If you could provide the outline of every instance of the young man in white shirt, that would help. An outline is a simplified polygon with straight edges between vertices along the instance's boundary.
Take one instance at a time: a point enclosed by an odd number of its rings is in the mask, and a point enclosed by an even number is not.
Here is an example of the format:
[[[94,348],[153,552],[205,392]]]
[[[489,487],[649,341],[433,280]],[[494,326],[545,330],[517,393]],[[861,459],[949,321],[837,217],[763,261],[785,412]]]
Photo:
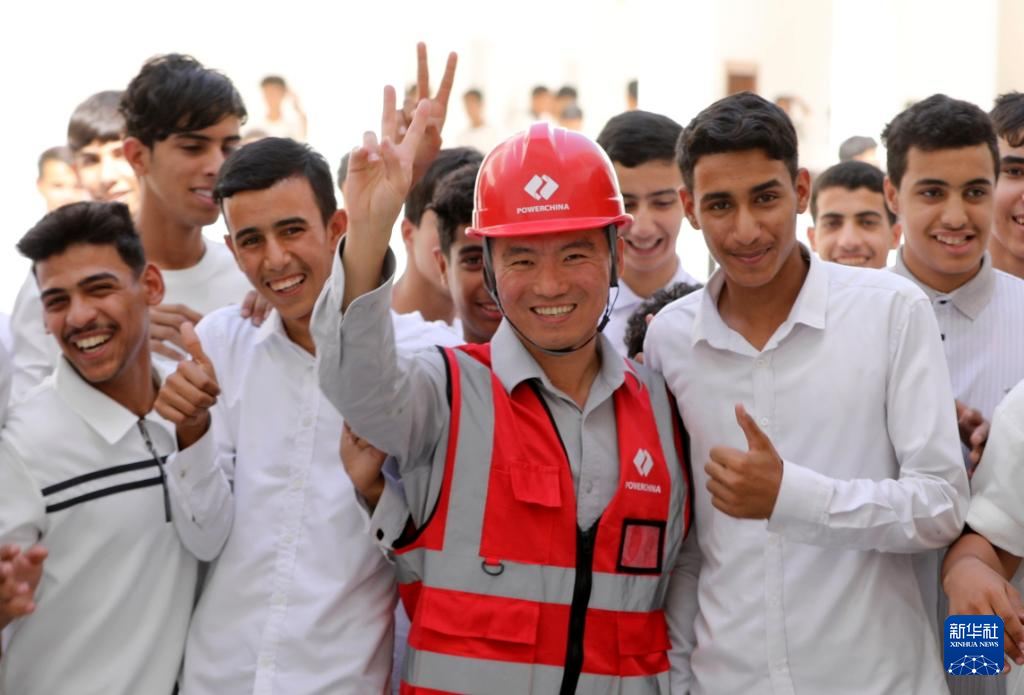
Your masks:
[[[885,200],[883,172],[874,165],[858,161],[848,161],[830,167],[815,178],[810,199],[810,211],[814,224],[806,230],[810,247],[824,260],[848,265],[881,269],[887,266],[889,252],[899,246],[900,228],[896,223],[896,217],[888,208]]]
[[[1011,92],[999,96],[989,114],[991,118],[998,137],[1000,159],[1000,173],[996,185],[994,222],[989,244],[993,267],[1020,278],[1024,278],[1024,94]]]
[[[694,641],[673,645],[690,656],[691,674],[683,674],[673,687],[695,693],[898,693],[932,695],[946,691],[938,650],[908,554],[944,546],[959,534],[967,508],[967,479],[960,455],[952,397],[935,318],[921,290],[892,274],[822,262],[796,241],[797,214],[806,208],[810,191],[808,172],[797,165],[797,137],[791,121],[779,107],[747,91],[721,100],[704,109],[682,132],[678,152],[686,213],[720,266],[705,288],[668,305],[651,322],[645,345],[645,362],[664,374],[689,432],[694,475],[697,540],[684,549],[696,591],[669,605],[669,618],[694,631]]]
[[[893,270],[916,283],[928,296],[938,320],[953,386],[960,408],[977,410],[985,420],[990,420],[996,404],[1024,377],[1024,334],[1019,325],[1024,312],[1024,281],[994,268],[991,255],[987,251],[991,236],[1000,163],[996,134],[988,116],[977,105],[936,94],[911,106],[892,120],[882,134],[887,148],[888,175],[885,186],[888,204],[900,218],[904,241]],[[981,441],[970,442],[973,427],[965,429],[965,445],[972,449],[970,465],[978,463]]]
[[[197,322],[203,315],[226,305],[242,302],[251,288],[235,264],[231,253],[222,245],[205,240],[201,229],[218,221],[219,210],[211,195],[221,163],[240,143],[239,129],[247,114],[239,93],[226,75],[205,67],[188,55],[170,54],[150,59],[126,87],[120,107],[126,123],[125,154],[140,183],[140,205],[136,220],[148,258],[161,269],[165,279],[168,302],[153,313],[154,337],[182,348],[179,329],[183,321]],[[171,346],[155,344],[153,350],[172,360],[182,355]]]
[[[337,209],[329,166],[319,154],[290,139],[266,138],[246,146],[227,159],[215,188],[230,234],[226,239],[246,277],[275,309],[263,325],[257,328],[231,307],[212,313],[198,325],[191,355],[164,384],[156,408],[177,425],[179,452],[173,460],[185,473],[179,481],[187,506],[198,518],[211,520],[206,551],[217,555],[191,623],[182,681],[183,691],[198,694],[283,692],[297,694],[383,691],[391,674],[392,618],[396,597],[393,571],[365,528],[351,483],[343,472],[338,451],[343,419],[317,387],[316,350],[308,327],[314,303],[330,273],[333,252],[346,226],[346,212]]]
[[[994,222],[995,199],[1000,160],[996,134],[988,115],[975,105],[939,94],[916,103],[895,117],[882,132],[887,151],[886,199],[891,209],[899,216],[905,240],[892,270],[916,283],[927,294],[939,324],[960,420],[961,440],[969,451],[967,464],[971,470],[979,461],[994,408],[1024,376],[1024,333],[1019,325],[1024,312],[1024,281],[994,268],[987,249]],[[1004,682],[999,676],[968,677],[949,675],[951,690],[959,695],[1004,693]],[[944,597],[939,595],[937,625],[943,626],[947,612]]]
[[[628,213],[633,216],[633,221],[622,230],[625,243],[624,258],[617,287],[609,295],[615,300],[611,317],[603,331],[621,355],[626,355],[625,333],[628,320],[640,303],[656,291],[677,283],[698,284],[683,268],[676,251],[676,241],[685,216],[678,192],[683,182],[674,159],[676,142],[683,127],[666,116],[635,109],[615,116],[603,128],[597,140],[612,161]]]
[[[172,693],[180,666],[195,589],[197,558],[186,550],[181,540],[202,531],[170,490],[178,473],[166,459],[175,449],[174,430],[152,410],[160,382],[148,351],[149,309],[162,301],[163,285],[158,268],[146,262],[127,207],[121,204],[88,202],[68,205],[47,216],[18,242],[19,250],[31,259],[44,305],[46,326],[63,353],[54,373],[13,406],[0,443],[0,570],[5,582],[0,594],[0,625],[6,626],[0,673],[0,692],[24,695],[135,693]]]

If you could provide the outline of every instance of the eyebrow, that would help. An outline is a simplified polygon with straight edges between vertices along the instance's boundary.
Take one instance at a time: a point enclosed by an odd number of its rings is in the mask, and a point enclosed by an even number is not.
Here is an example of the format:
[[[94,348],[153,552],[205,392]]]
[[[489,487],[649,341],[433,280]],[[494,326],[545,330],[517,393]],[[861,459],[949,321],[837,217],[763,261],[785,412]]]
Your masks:
[[[180,139],[186,139],[199,142],[213,142],[214,138],[195,132],[183,132],[173,134]],[[241,135],[231,135],[223,138],[223,141],[237,141],[241,140]]]
[[[465,255],[482,253],[482,244],[469,244],[461,247],[458,252],[460,257]]]
[[[76,283],[77,287],[83,287],[95,282],[109,280],[119,282],[118,276],[110,272],[101,272],[86,277]],[[40,294],[41,298],[45,298],[51,296],[66,293],[66,289],[62,288],[53,288],[45,290]]]
[[[293,216],[274,222],[272,226],[275,229],[291,226],[298,224],[303,225],[309,225],[306,219],[300,216]]]
[[[779,179],[771,179],[771,180],[758,184],[749,189],[748,193],[753,194],[759,193],[772,188],[783,185]],[[727,200],[731,198],[731,194],[724,192],[714,192],[703,195],[701,199],[701,203],[716,200]]]
[[[1024,164],[1024,157],[1009,155],[1001,158],[1001,163],[1005,165],[1006,164]]]
[[[678,193],[676,188],[668,188],[667,189],[657,190],[642,196],[630,193],[623,193],[623,198],[641,198],[639,197],[652,198],[664,195],[671,195],[676,196]]]

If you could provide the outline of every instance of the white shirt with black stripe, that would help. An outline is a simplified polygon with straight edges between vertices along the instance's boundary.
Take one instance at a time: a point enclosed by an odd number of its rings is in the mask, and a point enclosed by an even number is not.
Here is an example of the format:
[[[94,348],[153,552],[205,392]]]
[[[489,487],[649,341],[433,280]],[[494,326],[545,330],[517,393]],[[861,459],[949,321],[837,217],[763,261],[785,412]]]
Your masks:
[[[183,509],[170,499],[171,523],[168,519],[160,461],[175,451],[174,429],[154,412],[141,419],[85,381],[62,357],[55,371],[12,408],[0,441],[0,543],[42,544],[50,550],[36,595],[37,611],[7,626],[0,669],[0,693],[15,695],[170,695],[179,672],[195,589],[197,560],[183,547],[175,526],[189,524]]]

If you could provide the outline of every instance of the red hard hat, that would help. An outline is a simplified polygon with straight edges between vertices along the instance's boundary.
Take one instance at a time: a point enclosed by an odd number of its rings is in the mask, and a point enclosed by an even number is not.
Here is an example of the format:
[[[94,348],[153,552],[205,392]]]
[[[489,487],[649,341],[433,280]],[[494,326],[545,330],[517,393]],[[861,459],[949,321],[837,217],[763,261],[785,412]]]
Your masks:
[[[623,201],[611,162],[600,147],[582,134],[540,122],[497,146],[484,159],[476,182],[472,225],[467,234],[478,237],[520,236],[624,225],[632,220],[631,216],[624,213]]]

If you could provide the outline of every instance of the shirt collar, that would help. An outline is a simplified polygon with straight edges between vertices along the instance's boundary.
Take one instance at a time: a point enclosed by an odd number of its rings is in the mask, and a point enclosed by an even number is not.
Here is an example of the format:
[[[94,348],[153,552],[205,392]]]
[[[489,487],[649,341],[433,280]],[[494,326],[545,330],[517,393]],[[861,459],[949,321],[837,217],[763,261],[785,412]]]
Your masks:
[[[54,374],[55,388],[59,396],[76,414],[102,437],[108,444],[113,445],[120,441],[135,425],[141,419],[122,405],[105,394],[83,379],[66,359],[61,355]],[[159,381],[156,370],[153,377]]]
[[[965,284],[949,293],[942,293],[921,282],[906,265],[903,255],[903,246],[898,251],[895,264],[891,270],[909,279],[919,286],[932,301],[943,297],[948,298],[957,309],[973,321],[978,317],[991,301],[996,286],[996,274],[992,266],[990,257],[987,251],[983,255],[979,272]]]
[[[805,262],[809,264],[807,275],[787,318],[765,346],[764,350],[771,349],[787,335],[795,324],[801,324],[820,330],[825,330],[829,288],[828,268],[802,244],[798,244],[798,250]],[[691,342],[693,346],[702,340],[717,348],[743,353],[754,351],[753,347],[738,333],[725,323],[718,310],[718,301],[725,282],[724,270],[720,267],[709,278],[694,319]]]
[[[290,341],[280,315],[276,310],[272,310],[261,325],[258,328],[255,340],[255,344],[260,344],[268,340],[271,336],[278,335]]]
[[[507,392],[511,393],[514,388],[524,381],[531,379],[539,379],[549,391],[557,391],[536,361],[523,344],[519,336],[507,321],[503,319],[491,340],[491,358],[493,371]],[[613,392],[624,382],[625,362],[617,353],[610,342],[604,335],[599,333],[595,338],[598,342],[598,350],[601,357],[601,367],[597,378],[603,379]]]

